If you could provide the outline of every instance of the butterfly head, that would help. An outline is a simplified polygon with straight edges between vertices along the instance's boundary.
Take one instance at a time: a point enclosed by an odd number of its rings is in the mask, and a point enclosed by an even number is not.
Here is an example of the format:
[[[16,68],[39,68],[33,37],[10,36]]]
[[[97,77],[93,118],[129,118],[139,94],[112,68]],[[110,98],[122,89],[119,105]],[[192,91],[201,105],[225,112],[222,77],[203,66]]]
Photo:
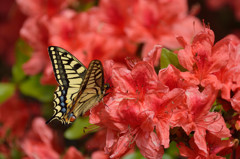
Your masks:
[[[107,90],[111,88],[109,84],[110,83],[106,83],[105,85],[104,83],[104,90]]]

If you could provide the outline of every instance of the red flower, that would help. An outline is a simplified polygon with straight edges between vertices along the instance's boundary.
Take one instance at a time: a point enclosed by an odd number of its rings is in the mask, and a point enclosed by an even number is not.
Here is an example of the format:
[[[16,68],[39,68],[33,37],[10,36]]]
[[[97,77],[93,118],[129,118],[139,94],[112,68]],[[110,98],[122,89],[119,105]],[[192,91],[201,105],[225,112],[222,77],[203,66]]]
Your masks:
[[[75,147],[71,146],[67,151],[64,156],[63,159],[84,159],[84,158],[81,152],[76,149]]]
[[[0,55],[3,62],[9,65],[13,65],[15,58],[14,56],[15,44],[19,37],[19,31],[24,21],[25,17],[20,11],[18,7],[16,6],[16,2],[13,0],[2,0],[1,2],[0,11],[1,9],[0,16],[1,16],[0,23]]]
[[[106,0],[100,1],[100,8],[103,13],[102,14],[103,19],[106,24],[111,26],[111,32],[120,35],[126,36],[130,39],[137,43],[144,43],[143,53],[143,57],[147,55],[148,52],[154,45],[159,44],[169,48],[180,48],[175,37],[180,35],[186,37],[190,41],[194,34],[194,29],[197,31],[203,28],[202,27],[198,19],[194,17],[187,14],[187,3],[185,0],[163,1],[165,0],[155,1],[146,1],[142,0],[138,1],[124,1],[116,0],[112,1]],[[195,23],[195,26],[192,24]]]
[[[143,61],[131,59],[131,58],[127,60],[129,68],[125,66],[116,66],[113,62],[109,61],[105,63],[106,74],[111,77],[113,91],[111,96],[108,96],[109,100],[106,102],[106,106],[101,105],[92,109],[90,116],[90,123],[97,124],[107,128],[107,132],[105,152],[109,154],[113,158],[121,157],[124,154],[136,144],[140,151],[145,157],[150,158],[161,157],[163,154],[163,148],[161,145],[168,147],[169,143],[169,130],[171,113],[175,106],[179,104],[182,98],[183,93],[183,89],[174,89],[170,92],[168,87],[162,84],[159,80],[153,66],[156,56],[157,51],[155,47]]]
[[[45,120],[41,118],[35,118],[32,123],[32,128],[26,135],[21,144],[21,147],[28,157],[33,158],[40,158],[53,159],[57,159],[60,157],[58,152],[56,151],[56,147],[53,146],[54,140],[54,135],[51,129],[45,124]]]
[[[172,125],[172,126],[176,127],[177,126],[181,126],[189,136],[190,132],[195,131],[194,136],[194,141],[203,156],[207,156],[208,152],[207,148],[207,144],[205,140],[206,132],[206,130],[210,132],[219,138],[223,138],[230,137],[231,135],[229,129],[227,128],[223,118],[222,118],[221,114],[214,112],[209,112],[210,109],[216,98],[217,92],[215,91],[210,87],[206,87],[202,93],[199,92],[197,88],[193,88],[187,89],[185,93],[186,97],[186,105],[179,109],[174,111],[171,119]]]
[[[210,133],[207,133],[206,135],[207,149],[207,153],[206,155],[202,155],[201,151],[198,146],[193,140],[193,138],[191,138],[189,142],[190,148],[181,143],[178,145],[180,152],[181,156],[187,157],[190,158],[200,158],[217,159],[224,159],[224,157],[221,157],[216,154],[222,153],[221,154],[221,156],[227,155],[227,154],[231,152],[230,148],[234,145],[234,143],[229,141],[230,140],[222,140],[214,135]]]
[[[94,159],[109,159],[109,156],[104,153],[104,151],[96,151],[92,153],[91,158]]]
[[[21,9],[23,13],[29,16],[37,16],[46,15],[51,17],[52,16],[58,13],[63,9],[67,7],[68,5],[73,3],[73,2],[77,0],[50,0],[46,1],[38,0],[33,1],[29,0],[16,0]]]
[[[106,136],[106,130],[104,129],[105,130],[101,130],[95,133],[93,137],[87,141],[85,145],[86,149],[91,151],[94,150],[103,150],[105,146]]]
[[[0,129],[1,134],[2,138],[6,132],[10,129],[11,135],[12,136],[22,137],[23,136],[28,123],[30,118],[30,114],[29,111],[31,108],[36,106],[36,104],[31,103],[27,103],[21,99],[19,97],[17,93],[16,92],[13,96],[3,103],[1,104],[0,109],[0,122],[3,124]]]
[[[211,85],[217,90],[222,88],[221,82],[216,77],[215,73],[220,71],[221,69],[225,67],[229,60],[230,51],[230,40],[225,38],[218,42],[214,46],[214,34],[212,30],[205,28],[203,32],[198,33],[194,38],[192,44],[187,44],[182,37],[178,37],[179,42],[183,45],[184,49],[178,51],[178,55],[180,64],[190,72],[183,72],[182,75],[186,81],[190,81],[192,83],[196,85],[200,85],[204,87],[208,85]]]

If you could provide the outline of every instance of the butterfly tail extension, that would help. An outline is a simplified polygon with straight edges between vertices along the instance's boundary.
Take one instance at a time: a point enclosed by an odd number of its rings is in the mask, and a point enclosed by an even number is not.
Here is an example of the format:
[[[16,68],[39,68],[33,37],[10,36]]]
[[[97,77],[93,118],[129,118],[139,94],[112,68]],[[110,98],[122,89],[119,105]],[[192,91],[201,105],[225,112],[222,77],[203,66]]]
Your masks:
[[[55,119],[55,115],[53,115],[50,119],[46,121],[46,124],[48,124],[53,120]]]

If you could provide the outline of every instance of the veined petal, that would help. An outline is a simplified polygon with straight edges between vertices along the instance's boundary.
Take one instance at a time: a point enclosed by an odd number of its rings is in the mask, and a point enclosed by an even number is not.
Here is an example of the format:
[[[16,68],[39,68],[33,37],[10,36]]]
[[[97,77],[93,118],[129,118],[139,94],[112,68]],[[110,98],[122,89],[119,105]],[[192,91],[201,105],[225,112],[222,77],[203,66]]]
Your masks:
[[[160,144],[160,142],[157,136],[154,132],[143,132],[139,133],[136,139],[136,143],[138,147],[139,148],[142,155],[147,158],[151,159],[155,159],[162,158],[164,151]]]
[[[197,146],[198,146],[199,150],[201,150],[199,153],[204,156],[207,157],[208,154],[207,145],[205,138],[206,134],[206,130],[201,128],[199,128],[195,130],[194,137],[194,141]]]

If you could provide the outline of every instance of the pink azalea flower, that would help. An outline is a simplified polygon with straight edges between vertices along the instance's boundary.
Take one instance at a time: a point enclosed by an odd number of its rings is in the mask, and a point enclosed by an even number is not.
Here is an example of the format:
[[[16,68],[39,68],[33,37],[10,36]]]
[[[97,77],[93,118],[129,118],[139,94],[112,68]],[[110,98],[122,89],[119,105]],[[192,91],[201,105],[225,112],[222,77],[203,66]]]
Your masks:
[[[211,85],[217,90],[222,88],[221,82],[217,78],[215,73],[220,71],[221,69],[225,67],[229,60],[231,43],[229,39],[226,38],[221,40],[214,45],[214,34],[212,30],[206,28],[197,34],[194,38],[192,44],[188,44],[182,37],[178,37],[179,42],[183,45],[184,49],[178,51],[179,62],[182,66],[188,70],[188,72],[182,72],[182,75],[186,81],[190,81],[192,83],[196,85],[200,85],[204,87],[208,85]]]
[[[106,130],[104,129],[102,130],[101,130],[95,133],[93,137],[87,141],[85,145],[86,149],[90,151],[97,150],[103,150],[105,146],[106,140]]]
[[[21,146],[26,155],[31,158],[40,158],[53,159],[57,159],[60,157],[58,152],[56,150],[54,145],[53,147],[54,139],[54,135],[51,129],[45,124],[45,120],[41,118],[35,118],[32,123],[32,128],[26,135],[21,143]]]
[[[181,126],[187,134],[188,135],[193,131],[195,131],[194,136],[194,142],[203,156],[207,156],[208,153],[206,140],[205,139],[206,134],[206,130],[210,132],[219,138],[223,138],[230,137],[231,135],[229,129],[227,128],[223,118],[220,113],[213,112],[209,112],[210,109],[216,98],[217,93],[214,89],[210,87],[206,87],[203,91],[203,92],[200,93],[197,88],[191,88],[187,89],[185,93],[186,97],[186,103],[185,107],[183,104],[182,108],[174,110],[171,120],[172,124],[172,126],[176,127],[177,126]]]
[[[106,0],[100,1],[100,8],[103,12],[102,16],[104,21],[108,25],[112,26],[112,32],[116,34],[120,34],[129,38],[134,41],[138,43],[144,43],[143,53],[143,57],[147,55],[148,52],[154,45],[159,44],[169,48],[175,48],[175,49],[180,47],[175,37],[180,35],[186,37],[189,42],[194,34],[194,29],[198,32],[202,27],[201,23],[194,17],[187,14],[187,1],[183,0],[177,0],[171,1],[167,0],[153,1],[149,1],[147,2],[143,0],[135,1],[124,1],[116,0],[112,1]]]
[[[102,151],[96,151],[92,153],[91,158],[94,159],[109,159],[109,156],[104,153],[106,152]]]
[[[29,112],[31,109],[31,107],[34,107],[38,105],[34,103],[26,103],[24,100],[20,99],[19,95],[16,93],[6,101],[0,105],[0,122],[3,124],[0,129],[1,134],[2,138],[9,129],[10,129],[11,135],[12,137],[17,136],[17,137],[21,137],[24,135],[28,122],[30,118],[30,114]]]
[[[71,146],[67,151],[64,156],[63,159],[84,159],[84,158],[81,152],[76,149],[75,147]]]
[[[229,153],[222,154],[223,156],[226,155],[231,152],[230,148],[234,145],[234,143],[229,141],[230,140],[222,140],[214,135],[210,133],[208,133],[206,134],[207,150],[207,154],[202,156],[201,151],[198,146],[193,140],[193,138],[190,139],[189,143],[190,147],[187,146],[182,143],[181,142],[178,146],[180,151],[181,156],[187,157],[193,159],[193,158],[197,158],[218,159],[224,159],[225,157],[218,156],[219,153],[227,152]],[[226,150],[230,150],[230,152],[228,151]]]
[[[163,154],[163,149],[162,144],[165,148],[169,146],[169,130],[171,113],[174,107],[180,103],[183,93],[183,89],[174,89],[170,92],[168,87],[162,84],[159,80],[153,66],[156,56],[157,50],[155,49],[150,52],[148,57],[145,57],[143,61],[129,58],[127,61],[128,67],[115,65],[112,61],[107,61],[105,64],[106,74],[111,77],[111,83],[113,90],[109,96],[105,108],[103,104],[96,107],[91,110],[90,119],[91,123],[106,127],[107,129],[105,152],[110,155],[110,158],[117,158],[123,155],[136,144],[142,154],[142,155],[148,158],[160,158]]]
[[[13,0],[3,0],[1,1],[0,12],[0,17],[1,15],[0,24],[0,58],[1,56],[3,62],[9,65],[13,65],[15,59],[14,54],[15,49],[15,44],[19,37],[19,31],[25,19],[25,16],[21,13],[19,9],[16,5],[16,2]]]
[[[47,15],[51,17],[52,16],[56,14],[65,8],[69,5],[73,3],[73,2],[77,0],[50,0],[46,1],[38,0],[33,1],[29,0],[16,0],[23,13],[29,16],[38,16],[46,14]]]

